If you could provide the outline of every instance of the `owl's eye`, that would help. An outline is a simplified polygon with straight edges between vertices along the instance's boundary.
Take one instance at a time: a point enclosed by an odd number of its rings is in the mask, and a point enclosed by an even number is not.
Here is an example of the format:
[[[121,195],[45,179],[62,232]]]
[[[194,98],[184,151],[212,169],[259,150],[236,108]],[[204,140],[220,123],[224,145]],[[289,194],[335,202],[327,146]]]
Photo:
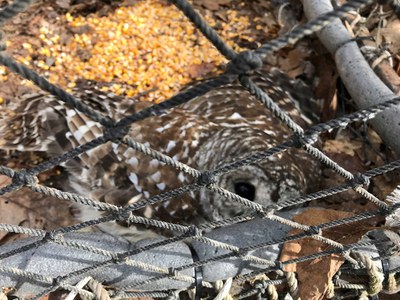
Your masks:
[[[253,184],[246,182],[237,182],[236,184],[235,182],[234,189],[235,193],[242,197],[252,201],[255,199],[255,187]]]

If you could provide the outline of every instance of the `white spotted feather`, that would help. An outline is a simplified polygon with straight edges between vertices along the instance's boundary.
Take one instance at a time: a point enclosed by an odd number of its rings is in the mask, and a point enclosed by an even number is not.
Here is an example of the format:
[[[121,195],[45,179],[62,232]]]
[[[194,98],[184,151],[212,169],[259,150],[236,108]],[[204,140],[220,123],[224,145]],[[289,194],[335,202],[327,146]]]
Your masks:
[[[131,139],[201,171],[210,170],[282,143],[293,134],[290,130],[238,84],[234,83],[211,91],[160,116],[154,116],[131,125],[128,134]],[[95,148],[64,164],[68,172],[71,190],[86,195],[97,201],[102,201],[122,207],[194,182],[190,176],[136,150],[131,149],[122,143],[117,144],[109,142]],[[4,149],[16,149],[20,151],[45,151],[50,156],[59,155],[103,135],[103,127],[88,117],[51,96],[42,92],[25,96],[17,102],[14,116],[7,116],[0,124],[0,146]],[[318,176],[318,163],[301,150],[293,149],[255,164],[241,167],[216,178],[218,185],[235,193],[238,185],[244,183],[254,188],[253,201],[265,206],[300,196],[314,186]],[[146,207],[133,213],[146,217],[183,224],[199,224],[231,217],[249,212],[247,208],[224,198],[203,188],[197,193],[191,193]],[[73,96],[106,116],[116,120],[152,105],[110,94],[104,94],[93,88],[73,91]],[[304,127],[311,125],[309,119],[299,112],[291,96],[275,85],[271,78],[255,75],[253,78],[265,92],[297,122]],[[171,234],[159,230],[125,222],[101,224],[100,229],[113,234],[121,234],[135,240],[157,234]],[[80,209],[80,220],[86,220],[99,217],[101,213],[86,207]]]

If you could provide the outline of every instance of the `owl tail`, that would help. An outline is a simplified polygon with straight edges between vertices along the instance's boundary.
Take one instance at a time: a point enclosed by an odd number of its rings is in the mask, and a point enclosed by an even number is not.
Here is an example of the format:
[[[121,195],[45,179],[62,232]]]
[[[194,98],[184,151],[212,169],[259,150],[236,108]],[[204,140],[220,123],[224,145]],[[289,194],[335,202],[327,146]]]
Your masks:
[[[47,102],[44,94],[29,94],[18,100],[18,104],[14,107],[1,111],[0,116],[0,148],[6,150],[31,151],[49,151],[50,144],[54,144],[55,138],[51,133],[65,131],[65,126],[62,126],[63,122],[59,122],[60,116],[55,107]]]
[[[69,107],[51,95],[42,93],[24,95],[21,99],[16,99],[15,106],[8,110],[0,111],[0,149],[7,150],[30,151],[44,151],[50,156],[60,155],[103,135],[103,127],[99,124],[75,109]],[[71,92],[76,99],[82,102],[92,109],[112,119],[117,120],[127,115],[132,114],[151,105],[151,103],[138,102],[135,98],[125,98],[109,93],[103,93],[92,87],[85,88]],[[84,164],[89,163],[93,165],[104,158],[108,154],[100,148],[78,155]]]

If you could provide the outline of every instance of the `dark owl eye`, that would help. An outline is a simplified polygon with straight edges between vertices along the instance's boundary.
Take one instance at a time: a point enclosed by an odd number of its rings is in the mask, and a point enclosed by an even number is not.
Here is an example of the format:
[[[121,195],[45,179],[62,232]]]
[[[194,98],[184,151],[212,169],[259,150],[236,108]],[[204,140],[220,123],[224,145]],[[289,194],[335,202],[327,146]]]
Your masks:
[[[252,201],[255,199],[255,186],[250,183],[246,182],[237,182],[236,184],[235,182],[234,189],[235,193],[242,197]]]

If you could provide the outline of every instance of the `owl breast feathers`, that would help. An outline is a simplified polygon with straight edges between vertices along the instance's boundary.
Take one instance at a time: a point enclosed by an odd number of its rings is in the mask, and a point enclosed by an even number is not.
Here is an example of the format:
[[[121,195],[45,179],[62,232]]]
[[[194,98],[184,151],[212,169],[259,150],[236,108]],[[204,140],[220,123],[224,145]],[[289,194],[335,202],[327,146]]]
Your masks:
[[[293,134],[289,129],[236,82],[213,90],[160,116],[151,117],[131,125],[128,135],[132,139],[201,171],[210,170],[282,143]],[[193,182],[190,176],[122,144],[107,142],[65,163],[69,176],[69,183],[65,185],[65,190],[78,192],[95,200],[123,206],[133,203]],[[103,127],[76,110],[68,107],[54,97],[46,94],[31,94],[18,101],[14,116],[5,118],[0,126],[1,133],[0,146],[4,149],[14,149],[22,151],[45,151],[51,156],[58,155],[102,135]],[[318,176],[318,164],[301,149],[292,149],[254,164],[244,166],[216,177],[216,184],[262,205],[267,205],[295,198],[303,194],[314,185]],[[147,217],[182,224],[197,224],[232,217],[249,212],[247,208],[203,187],[198,191],[146,207],[133,213]],[[93,88],[73,92],[74,97],[115,120],[151,105],[150,104],[100,92]],[[284,110],[301,126],[309,126],[309,120],[300,113],[290,95],[282,90],[269,76],[254,75],[253,80]],[[134,224],[119,224],[110,222],[99,226],[103,231],[128,237],[135,240],[155,235],[157,231]],[[80,207],[80,219],[84,221],[101,216],[100,212],[88,207]]]

